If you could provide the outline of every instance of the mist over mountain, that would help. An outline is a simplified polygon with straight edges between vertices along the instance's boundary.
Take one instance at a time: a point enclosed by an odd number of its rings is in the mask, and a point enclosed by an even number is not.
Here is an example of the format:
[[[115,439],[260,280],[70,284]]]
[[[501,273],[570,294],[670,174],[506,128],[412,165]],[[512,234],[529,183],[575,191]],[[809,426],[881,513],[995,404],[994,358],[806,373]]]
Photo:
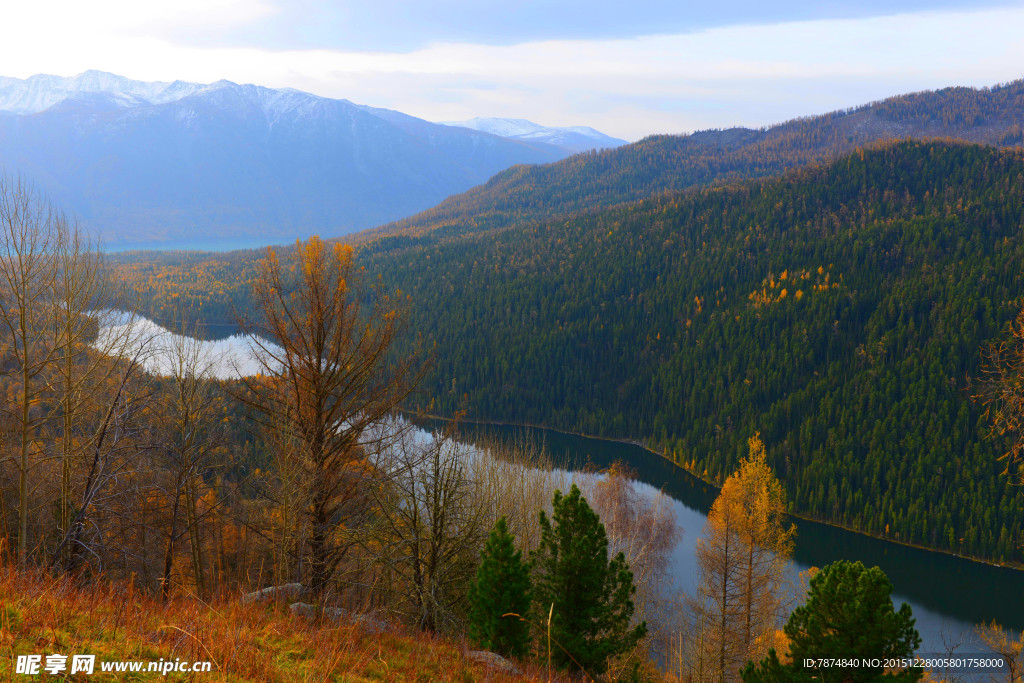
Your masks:
[[[284,241],[316,233],[335,237],[413,214],[480,183],[509,166],[556,161],[571,153],[565,148],[544,141],[507,138],[480,131],[431,123],[402,113],[304,93],[221,81],[210,84],[135,81],[108,73],[90,71],[71,78],[41,75],[26,79],[0,78],[0,164],[8,173],[23,175],[41,188],[58,207],[76,215],[86,227],[100,234],[108,248],[152,247],[185,248],[245,247]]]

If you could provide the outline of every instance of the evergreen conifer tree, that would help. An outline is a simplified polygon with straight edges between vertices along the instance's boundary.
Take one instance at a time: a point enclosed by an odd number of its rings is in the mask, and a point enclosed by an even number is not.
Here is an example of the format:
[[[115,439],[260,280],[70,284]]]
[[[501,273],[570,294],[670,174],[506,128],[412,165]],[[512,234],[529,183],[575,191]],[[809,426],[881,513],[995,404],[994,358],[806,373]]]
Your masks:
[[[524,656],[529,648],[529,635],[527,622],[517,616],[504,616],[511,614],[525,616],[530,606],[531,585],[529,564],[523,561],[522,552],[515,548],[513,536],[508,532],[506,520],[502,516],[495,525],[481,553],[481,562],[476,578],[469,590],[469,635],[484,648],[506,656]]]
[[[882,666],[863,666],[864,661],[911,658],[921,641],[909,605],[905,604],[896,612],[891,597],[892,585],[880,567],[866,569],[862,563],[840,560],[827,566],[810,581],[807,603],[793,612],[783,630],[790,641],[789,663],[783,665],[773,649],[757,667],[750,661],[741,673],[745,683],[772,683],[784,681],[822,681],[835,683],[881,681],[912,683],[921,679],[923,670],[913,667],[887,673]],[[809,658],[858,662],[855,666],[835,666],[811,668],[804,665]]]
[[[580,669],[592,676],[606,673],[609,658],[634,648],[647,631],[645,623],[629,627],[634,608],[632,597],[635,592],[632,576],[622,552],[609,561],[605,528],[574,484],[567,496],[555,491],[551,521],[540,512],[541,542],[534,556],[536,569],[534,596],[537,612],[543,614],[542,620],[551,612],[552,661],[563,668]]]

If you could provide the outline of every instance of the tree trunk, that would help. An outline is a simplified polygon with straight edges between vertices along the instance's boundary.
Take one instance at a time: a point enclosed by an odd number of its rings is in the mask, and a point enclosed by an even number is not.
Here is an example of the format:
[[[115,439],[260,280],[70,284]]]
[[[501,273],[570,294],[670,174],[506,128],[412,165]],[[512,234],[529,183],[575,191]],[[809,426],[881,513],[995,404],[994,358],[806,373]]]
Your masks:
[[[171,526],[165,553],[164,569],[161,584],[161,593],[164,603],[168,600],[170,592],[172,578],[173,556],[176,535],[180,501],[180,485],[176,487],[177,494],[175,498],[172,511]]]
[[[22,414],[20,471],[19,476],[19,524],[18,547],[18,561],[19,567],[26,568],[28,561],[27,545],[28,523],[28,460],[30,428],[29,421],[30,398],[29,393],[29,366],[26,358],[22,370]],[[24,311],[22,311],[22,319],[24,324]],[[23,352],[27,355],[28,351],[26,347]]]
[[[198,516],[196,506],[197,489],[192,477],[186,480],[185,488],[186,504],[186,512],[194,579],[197,592],[201,597],[206,597],[206,582]]]

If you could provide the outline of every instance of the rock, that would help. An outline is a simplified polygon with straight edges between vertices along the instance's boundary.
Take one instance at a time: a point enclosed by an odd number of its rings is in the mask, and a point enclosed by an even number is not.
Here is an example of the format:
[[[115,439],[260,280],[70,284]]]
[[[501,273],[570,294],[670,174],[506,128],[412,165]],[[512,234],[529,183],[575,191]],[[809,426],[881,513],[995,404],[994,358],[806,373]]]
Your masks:
[[[315,620],[318,615],[318,611],[316,607],[308,603],[301,602],[297,602],[290,605],[289,610],[296,615],[311,620]]]
[[[372,634],[378,634],[386,632],[390,630],[390,624],[385,620],[371,614],[358,614],[354,617],[353,622],[361,627],[365,631]]]
[[[327,607],[322,609],[322,618],[324,623],[335,624],[346,622],[357,625],[369,633],[380,634],[390,629],[388,622],[371,614],[359,614],[337,607]],[[312,604],[301,602],[297,602],[290,605],[289,609],[294,614],[312,621],[321,616],[320,610]]]
[[[511,675],[521,675],[522,671],[514,664],[500,655],[489,651],[481,650],[467,652],[467,658],[472,661],[479,662],[498,670]]]
[[[346,609],[334,607],[327,607],[320,609],[314,605],[303,602],[297,602],[290,605],[289,609],[293,614],[312,620],[322,617],[323,621],[327,623],[337,623],[347,619],[348,613]]]
[[[291,583],[278,586],[273,586],[243,595],[241,599],[242,604],[249,604],[275,600],[288,601],[301,599],[308,594],[308,590],[300,583]]]

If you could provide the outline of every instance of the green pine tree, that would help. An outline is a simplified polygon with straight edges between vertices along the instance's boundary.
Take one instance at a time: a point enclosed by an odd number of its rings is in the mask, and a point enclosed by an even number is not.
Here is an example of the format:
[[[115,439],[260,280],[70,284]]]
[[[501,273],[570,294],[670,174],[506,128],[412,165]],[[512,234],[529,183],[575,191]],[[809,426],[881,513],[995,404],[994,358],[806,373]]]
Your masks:
[[[506,520],[502,516],[495,525],[481,553],[481,564],[469,591],[469,635],[484,648],[506,656],[525,656],[529,646],[529,634],[527,622],[517,616],[504,616],[510,614],[526,616],[531,602],[531,584],[529,563],[523,561],[522,552],[515,548],[513,536],[508,532]]]
[[[593,677],[607,671],[609,658],[633,649],[648,630],[645,623],[629,628],[634,609],[632,597],[635,592],[632,576],[622,552],[609,562],[606,532],[598,517],[574,484],[566,497],[556,490],[553,500],[553,513],[550,522],[544,513],[540,512],[541,538],[540,546],[534,555],[536,570],[534,599],[537,611],[545,622],[553,604],[551,627],[552,661],[563,668],[580,669]]]
[[[807,603],[793,612],[783,630],[790,641],[790,663],[782,664],[774,650],[757,667],[750,661],[741,673],[745,683],[774,683],[784,681],[823,681],[827,683],[861,683],[871,681],[887,681],[911,683],[920,679],[924,672],[919,668],[910,668],[887,674],[882,667],[863,666],[864,659],[910,658],[922,641],[915,628],[910,606],[905,603],[896,612],[891,597],[892,585],[880,567],[866,569],[862,563],[840,560],[827,566],[810,581]],[[813,669],[805,666],[805,659],[857,660],[858,666],[832,666]]]

